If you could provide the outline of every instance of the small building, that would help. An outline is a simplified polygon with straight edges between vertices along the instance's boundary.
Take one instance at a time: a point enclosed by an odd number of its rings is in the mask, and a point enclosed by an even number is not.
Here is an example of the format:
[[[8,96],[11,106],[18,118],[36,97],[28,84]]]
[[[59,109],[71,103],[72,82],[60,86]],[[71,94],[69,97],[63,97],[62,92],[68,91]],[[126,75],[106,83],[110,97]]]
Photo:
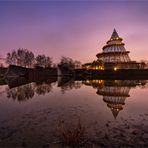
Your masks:
[[[86,63],[82,65],[82,68],[85,69],[90,70],[88,69],[99,70],[104,70],[104,65],[102,61],[98,60],[96,61],[91,62],[93,63]]]

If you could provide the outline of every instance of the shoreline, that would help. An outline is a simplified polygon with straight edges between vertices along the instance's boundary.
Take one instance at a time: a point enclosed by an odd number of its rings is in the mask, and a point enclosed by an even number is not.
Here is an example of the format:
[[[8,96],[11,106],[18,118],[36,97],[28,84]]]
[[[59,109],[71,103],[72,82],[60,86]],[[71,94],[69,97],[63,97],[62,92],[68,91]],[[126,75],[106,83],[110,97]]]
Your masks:
[[[40,77],[48,78],[49,77],[58,77],[73,78],[77,80],[93,79],[118,79],[129,80],[148,79],[148,69],[120,69],[114,70],[110,69],[106,70],[95,70],[77,69],[69,70],[61,69],[62,73],[61,75],[58,75],[58,69],[56,68],[45,68],[47,69],[41,68],[26,68],[18,66],[12,65],[11,65],[7,68],[0,68],[0,79],[9,78],[17,78],[17,79],[21,78],[25,78],[30,80],[34,79],[35,80],[39,78]]]

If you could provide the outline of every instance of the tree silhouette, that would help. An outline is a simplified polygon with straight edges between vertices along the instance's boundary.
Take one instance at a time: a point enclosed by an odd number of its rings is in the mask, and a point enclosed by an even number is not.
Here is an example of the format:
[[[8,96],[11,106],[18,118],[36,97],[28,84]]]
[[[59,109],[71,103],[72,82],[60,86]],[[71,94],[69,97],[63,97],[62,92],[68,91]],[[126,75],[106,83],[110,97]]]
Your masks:
[[[28,84],[14,88],[5,90],[7,91],[7,96],[8,98],[12,98],[14,100],[21,101],[25,101],[30,99],[33,98],[34,94],[34,88],[32,84],[30,84],[32,83]]]
[[[11,53],[7,53],[6,59],[6,63],[9,64],[16,65],[24,67],[32,67],[34,63],[34,54],[30,51],[26,49],[18,49],[17,51],[13,50]]]
[[[47,57],[44,55],[38,55],[36,58],[36,63],[38,66],[46,68],[47,67],[51,67],[52,65],[52,58],[51,58],[47,56]]]
[[[60,66],[65,67],[71,69],[80,68],[81,66],[81,62],[80,61],[76,61],[71,58],[67,57],[62,57],[59,64]]]

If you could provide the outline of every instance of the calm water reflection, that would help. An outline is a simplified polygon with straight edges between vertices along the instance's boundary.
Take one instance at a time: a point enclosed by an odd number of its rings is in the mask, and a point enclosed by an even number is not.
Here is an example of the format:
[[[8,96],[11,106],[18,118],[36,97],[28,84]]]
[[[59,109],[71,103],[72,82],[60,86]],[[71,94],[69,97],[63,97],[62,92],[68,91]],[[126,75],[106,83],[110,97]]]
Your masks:
[[[101,147],[112,146],[116,147],[121,146],[148,146],[148,88],[147,90],[148,85],[147,80],[90,80],[76,81],[73,79],[57,78],[50,78],[47,80],[41,80],[37,82],[30,82],[27,80],[6,80],[7,85],[0,85],[0,146],[19,146],[23,147],[28,146],[52,146],[56,145],[59,146],[66,141],[63,136],[64,132],[69,131],[78,134],[72,129],[83,130],[83,134],[79,134],[81,139],[79,142],[84,146],[87,145],[91,147],[92,145]]]

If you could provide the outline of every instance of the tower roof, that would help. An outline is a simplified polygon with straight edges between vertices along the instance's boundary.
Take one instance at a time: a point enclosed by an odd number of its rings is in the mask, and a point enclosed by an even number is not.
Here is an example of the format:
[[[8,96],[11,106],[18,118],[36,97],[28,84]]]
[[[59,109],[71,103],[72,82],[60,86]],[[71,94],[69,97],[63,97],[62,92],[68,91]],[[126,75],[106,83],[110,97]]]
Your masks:
[[[116,30],[114,28],[111,38],[119,38],[119,36]]]
[[[127,64],[132,61],[131,60],[128,54],[129,54],[129,51],[126,51],[125,46],[124,48],[124,43],[121,41],[124,40],[120,37],[119,36],[116,30],[114,29],[110,39],[107,41],[105,46],[103,46],[103,52],[99,53],[96,55],[98,59],[103,61],[103,63],[108,64],[110,65],[105,65],[105,69],[109,69],[112,68],[111,69],[116,65],[112,65],[111,67],[110,62],[112,64],[123,63],[127,63]],[[130,66],[127,66],[121,65],[120,68],[125,69],[126,69]]]

